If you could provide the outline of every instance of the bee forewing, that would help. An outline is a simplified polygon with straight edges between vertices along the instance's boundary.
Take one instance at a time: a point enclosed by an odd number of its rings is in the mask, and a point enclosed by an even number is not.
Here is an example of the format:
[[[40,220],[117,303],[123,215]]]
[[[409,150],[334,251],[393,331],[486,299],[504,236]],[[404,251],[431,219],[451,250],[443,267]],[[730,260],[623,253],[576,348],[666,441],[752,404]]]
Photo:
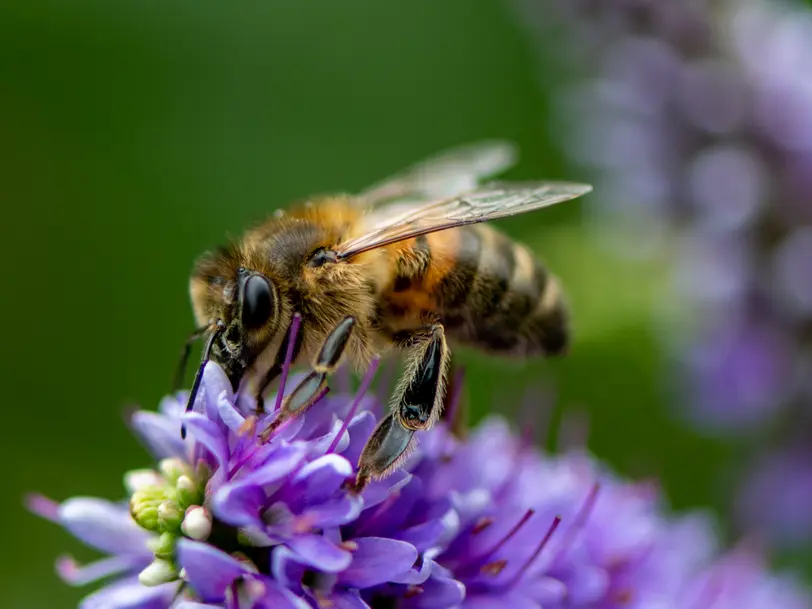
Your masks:
[[[423,234],[444,230],[463,225],[477,223],[528,212],[581,196],[591,191],[592,187],[585,184],[558,182],[536,182],[532,183],[494,183],[469,193],[430,203],[390,204],[372,211],[365,219],[367,228],[365,233],[342,244],[337,249],[338,255],[344,259],[362,252]]]
[[[376,205],[386,201],[408,197],[413,199],[434,200],[473,190],[482,179],[498,174],[514,164],[518,155],[514,145],[505,141],[484,141],[453,148],[414,165],[403,172],[387,179],[369,188],[359,195],[359,200],[368,205]]]

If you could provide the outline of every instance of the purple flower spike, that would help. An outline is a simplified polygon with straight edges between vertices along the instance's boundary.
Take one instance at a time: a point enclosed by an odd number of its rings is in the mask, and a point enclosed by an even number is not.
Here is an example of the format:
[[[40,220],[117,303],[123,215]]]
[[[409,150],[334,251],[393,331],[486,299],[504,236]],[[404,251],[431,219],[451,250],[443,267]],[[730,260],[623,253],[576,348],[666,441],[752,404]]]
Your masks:
[[[597,195],[586,201],[598,237],[621,254],[666,261],[674,287],[663,310],[652,316],[667,353],[669,393],[676,416],[703,433],[738,442],[740,454],[758,454],[789,446],[804,450],[812,433],[812,127],[812,11],[808,3],[777,0],[689,1],[625,0],[511,0],[519,7],[522,23],[537,33],[544,65],[553,39],[557,58],[567,49],[585,77],[559,92],[553,124],[573,161],[588,170]],[[779,549],[812,543],[812,499],[792,490],[791,519],[784,519],[789,506],[767,494],[747,491],[763,480],[747,481],[752,472],[741,470],[737,498],[748,503],[730,509],[749,514],[745,522]],[[786,481],[798,467],[793,464],[777,478]]]
[[[57,572],[71,585],[83,585],[105,577],[112,581],[84,599],[81,607],[92,609],[484,609],[507,607],[534,609],[595,609],[652,606],[697,609],[683,599],[702,595],[708,564],[710,531],[689,519],[673,522],[660,513],[656,494],[611,476],[585,454],[577,452],[556,457],[543,456],[499,419],[485,421],[463,442],[443,420],[423,436],[421,444],[405,468],[355,494],[347,483],[355,479],[357,459],[376,423],[380,402],[368,392],[376,368],[365,375],[358,394],[325,397],[259,445],[249,402],[223,382],[223,374],[210,362],[202,374],[195,411],[185,414],[181,400],[165,399],[159,413],[136,412],[134,426],[158,461],[154,469],[133,471],[125,476],[130,506],[79,497],[58,504],[36,494],[27,500],[32,512],[61,525],[107,557],[82,567],[66,556],[57,561]],[[769,577],[750,566],[741,576],[753,590]],[[168,434],[184,421],[189,433],[181,443]],[[760,589],[762,601],[752,609],[774,607],[772,596]],[[790,598],[782,587],[776,599]]]

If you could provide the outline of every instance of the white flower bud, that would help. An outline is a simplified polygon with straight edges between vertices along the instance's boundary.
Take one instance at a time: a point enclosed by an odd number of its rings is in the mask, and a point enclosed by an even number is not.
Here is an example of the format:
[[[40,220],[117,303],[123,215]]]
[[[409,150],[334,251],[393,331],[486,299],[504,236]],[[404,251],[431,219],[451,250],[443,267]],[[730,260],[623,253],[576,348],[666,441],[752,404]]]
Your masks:
[[[159,559],[155,559],[152,563],[139,573],[138,579],[143,586],[155,586],[177,580],[178,575],[177,572],[170,562]]]
[[[181,475],[178,479],[175,487],[179,490],[189,492],[196,492],[197,486],[193,480],[189,476],[185,475]]]
[[[178,458],[167,458],[160,461],[159,466],[159,470],[167,480],[174,483],[181,476],[186,473],[187,468],[183,462]]]
[[[153,470],[147,469],[142,469],[138,470],[133,470],[125,473],[124,478],[124,485],[130,495],[139,490],[143,490],[152,487],[161,485],[164,482],[161,476]]]
[[[207,509],[199,506],[193,506],[188,509],[181,525],[181,529],[185,535],[193,539],[200,541],[207,539],[211,532],[212,526],[212,519]]]

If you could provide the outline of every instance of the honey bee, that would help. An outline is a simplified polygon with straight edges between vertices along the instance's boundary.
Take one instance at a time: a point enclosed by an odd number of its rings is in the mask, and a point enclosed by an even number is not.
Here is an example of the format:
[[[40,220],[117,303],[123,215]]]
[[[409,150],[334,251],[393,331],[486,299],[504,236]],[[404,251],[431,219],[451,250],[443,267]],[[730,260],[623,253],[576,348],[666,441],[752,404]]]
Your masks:
[[[206,360],[214,360],[224,369],[235,389],[244,381],[257,398],[258,415],[264,414],[263,395],[282,371],[286,360],[312,363],[312,370],[286,397],[271,425],[260,435],[265,440],[280,423],[308,408],[324,391],[328,376],[347,359],[360,368],[393,350],[405,353],[405,372],[394,390],[390,412],[371,434],[358,463],[357,488],[396,469],[408,453],[417,432],[431,428],[441,413],[449,363],[448,342],[470,346],[492,353],[524,357],[562,355],[569,343],[568,313],[558,281],[528,249],[483,222],[535,210],[589,193],[590,185],[556,182],[479,184],[513,164],[516,150],[507,142],[491,141],[455,148],[416,165],[358,195],[321,196],[281,212],[244,234],[240,241],[200,256],[190,279],[190,294],[199,328],[186,344],[186,357],[192,340],[208,336],[202,362],[186,407],[191,410]]]

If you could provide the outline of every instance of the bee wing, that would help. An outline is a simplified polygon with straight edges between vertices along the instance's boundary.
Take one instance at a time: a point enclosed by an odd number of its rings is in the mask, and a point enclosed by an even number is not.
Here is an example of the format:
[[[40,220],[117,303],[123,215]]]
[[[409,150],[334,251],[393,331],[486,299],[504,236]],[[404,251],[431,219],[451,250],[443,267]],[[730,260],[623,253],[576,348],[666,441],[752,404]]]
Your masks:
[[[357,197],[361,205],[372,206],[397,199],[408,199],[414,201],[422,201],[435,200],[474,190],[480,180],[500,173],[514,164],[518,155],[514,145],[506,141],[486,141],[455,147],[414,165],[398,175],[393,176],[367,189]]]
[[[345,259],[363,252],[420,235],[468,224],[472,224],[524,213],[578,197],[591,191],[592,187],[585,184],[559,182],[513,183],[492,183],[472,192],[427,204],[392,204],[374,210],[366,219],[369,229],[363,234],[338,245],[337,252],[339,257]]]

